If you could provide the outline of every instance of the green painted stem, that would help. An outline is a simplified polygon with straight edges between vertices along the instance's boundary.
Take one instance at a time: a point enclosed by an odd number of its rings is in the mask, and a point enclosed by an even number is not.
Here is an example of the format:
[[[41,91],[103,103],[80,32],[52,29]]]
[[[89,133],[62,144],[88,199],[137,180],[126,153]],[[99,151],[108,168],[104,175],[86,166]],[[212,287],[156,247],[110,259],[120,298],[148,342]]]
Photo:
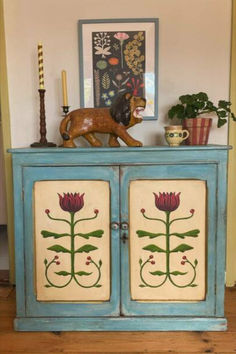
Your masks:
[[[157,285],[153,285],[149,284],[144,280],[142,272],[143,272],[143,270],[144,266],[148,263],[150,263],[150,259],[148,258],[146,262],[143,263],[143,265],[141,265],[140,270],[140,277],[143,283],[147,286],[153,288],[157,288],[163,285],[166,281],[168,277],[167,275],[166,275],[164,280],[162,281],[163,282]]]
[[[175,286],[179,288],[185,288],[191,286],[195,280],[196,276],[196,264],[195,266],[188,260],[184,261],[190,264],[190,265],[193,269],[193,277],[191,281],[188,284],[184,285],[179,285],[174,282],[171,276],[170,265],[170,238],[172,234],[170,232],[170,226],[174,221],[190,219],[193,215],[192,213],[191,216],[183,218],[178,218],[171,221],[170,220],[170,216],[171,212],[169,211],[165,211],[166,216],[166,220],[165,222],[163,220],[159,219],[155,219],[146,217],[143,212],[143,216],[147,219],[156,220],[164,222],[166,227],[166,251],[165,249],[166,257],[166,276],[164,280],[161,284],[157,285],[153,285],[149,284],[144,280],[143,273],[144,266],[148,263],[150,263],[150,259],[149,258],[141,265],[140,266],[140,277],[143,283],[144,284],[149,287],[154,288],[155,288],[159,287],[165,283],[167,279],[169,279],[171,283]]]
[[[194,272],[192,280],[187,284],[185,285],[179,285],[175,283],[171,277],[170,273],[168,276],[168,277],[171,283],[175,286],[179,288],[185,288],[191,286],[195,280],[196,276],[196,268],[190,261],[186,260],[186,263],[189,263],[192,267]]]
[[[57,285],[53,283],[49,280],[48,274],[48,270],[51,264],[56,263],[54,259],[49,263],[48,264],[47,266],[46,264],[45,272],[45,276],[49,284],[53,287],[59,288],[63,288],[67,286],[68,284],[69,286],[69,284],[73,278],[72,274],[68,282],[63,285]]]
[[[84,288],[89,288],[96,287],[96,286],[98,283],[101,277],[101,273],[100,268],[91,258],[91,263],[94,264],[98,271],[98,277],[96,281],[91,285],[84,285],[79,282],[76,277],[74,273],[73,277],[74,279],[78,285]]]
[[[66,222],[66,223],[70,225],[70,222],[69,221],[65,219],[55,218],[51,217],[48,213],[47,215],[51,220],[60,221]]]
[[[164,220],[156,218],[152,218],[148,217],[143,213],[142,213],[145,218],[149,220],[154,220],[159,221],[165,224],[166,226],[166,222]]]
[[[75,221],[73,226],[75,227],[76,224],[82,221],[91,220],[97,218],[97,215],[99,214],[94,214],[96,215],[90,218],[87,218],[79,219],[76,221]]]
[[[169,227],[173,222],[181,220],[185,220],[189,219],[193,217],[193,214],[192,214],[188,217],[173,219],[171,222],[170,220]]]
[[[172,213],[167,211],[166,214],[166,269],[167,277],[169,277],[170,267],[170,213]]]
[[[74,222],[74,215],[76,214],[71,212],[70,214],[71,216],[71,221],[70,225],[71,231],[71,274],[73,278],[74,276],[74,266],[75,254],[74,250],[75,252],[75,244],[74,225],[75,227]]]
[[[77,234],[75,234],[75,227],[78,222],[82,221],[95,219],[97,216],[97,212],[93,217],[89,218],[80,219],[76,221],[74,221],[75,212],[70,212],[70,218],[71,218],[70,222],[64,219],[60,219],[54,218],[47,214],[50,219],[58,221],[63,221],[69,224],[70,226],[70,233],[71,241],[70,256],[71,254],[71,276],[69,280],[66,284],[60,286],[53,283],[49,280],[48,274],[48,270],[52,263],[56,263],[55,258],[47,265],[45,265],[45,276],[49,284],[53,287],[59,288],[63,288],[67,286],[71,281],[73,279],[75,280],[78,285],[84,288],[89,288],[93,287],[97,285],[101,277],[101,269],[100,271],[101,266],[98,266],[91,258],[91,263],[93,263],[97,269],[98,271],[98,276],[94,284],[87,286],[82,284],[76,279],[75,270],[75,238]]]

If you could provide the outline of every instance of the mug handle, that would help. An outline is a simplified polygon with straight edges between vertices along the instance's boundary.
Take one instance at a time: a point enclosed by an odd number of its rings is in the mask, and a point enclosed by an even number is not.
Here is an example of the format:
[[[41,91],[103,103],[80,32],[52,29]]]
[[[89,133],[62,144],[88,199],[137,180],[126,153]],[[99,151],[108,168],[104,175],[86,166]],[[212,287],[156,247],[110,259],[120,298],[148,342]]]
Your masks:
[[[183,130],[183,136],[186,132],[186,136],[182,138],[182,141],[187,139],[189,136],[189,131],[187,130]]]

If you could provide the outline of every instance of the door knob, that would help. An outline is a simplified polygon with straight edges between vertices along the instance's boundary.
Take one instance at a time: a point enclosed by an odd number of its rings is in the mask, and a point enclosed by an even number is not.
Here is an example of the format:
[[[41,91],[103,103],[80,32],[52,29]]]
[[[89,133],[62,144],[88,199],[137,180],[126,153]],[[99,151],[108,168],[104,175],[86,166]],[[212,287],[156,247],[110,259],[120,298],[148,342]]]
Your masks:
[[[112,222],[111,225],[111,229],[114,230],[118,230],[120,226],[119,227],[119,223],[116,222]]]
[[[129,224],[126,222],[122,222],[121,225],[121,229],[124,230],[128,230],[129,228]]]

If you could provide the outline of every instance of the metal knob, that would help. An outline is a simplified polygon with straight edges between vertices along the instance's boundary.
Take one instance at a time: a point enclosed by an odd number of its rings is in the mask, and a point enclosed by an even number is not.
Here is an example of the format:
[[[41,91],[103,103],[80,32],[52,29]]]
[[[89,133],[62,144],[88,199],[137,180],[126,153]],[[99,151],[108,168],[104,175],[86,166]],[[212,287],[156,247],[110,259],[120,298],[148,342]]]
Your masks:
[[[115,222],[112,222],[111,225],[111,229],[114,230],[118,230],[119,228],[119,223]]]
[[[129,224],[126,222],[122,222],[121,225],[121,229],[124,230],[128,230],[129,228]]]

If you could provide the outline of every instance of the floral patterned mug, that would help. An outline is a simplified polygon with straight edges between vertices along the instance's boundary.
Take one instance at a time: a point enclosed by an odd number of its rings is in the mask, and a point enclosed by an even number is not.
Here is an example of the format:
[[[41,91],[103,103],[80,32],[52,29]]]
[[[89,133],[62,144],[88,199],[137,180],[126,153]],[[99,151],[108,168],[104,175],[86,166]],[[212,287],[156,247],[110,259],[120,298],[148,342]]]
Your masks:
[[[166,126],[165,129],[165,138],[169,146],[179,146],[182,142],[183,141],[188,138],[189,134],[189,133],[186,129],[185,131],[181,125],[172,125],[170,126]]]

